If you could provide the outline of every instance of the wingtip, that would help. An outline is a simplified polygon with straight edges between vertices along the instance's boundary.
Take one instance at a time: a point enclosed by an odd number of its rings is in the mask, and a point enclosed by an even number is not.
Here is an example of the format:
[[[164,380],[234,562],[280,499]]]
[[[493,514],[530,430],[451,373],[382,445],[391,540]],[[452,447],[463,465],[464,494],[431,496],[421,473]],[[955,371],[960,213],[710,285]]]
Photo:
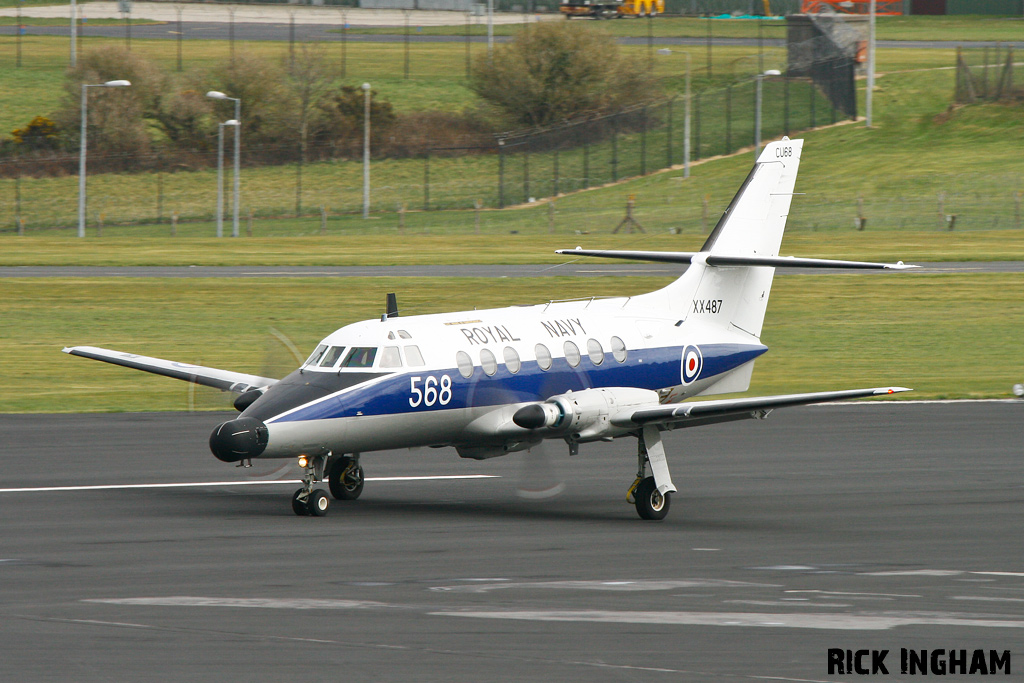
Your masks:
[[[913,391],[913,389],[904,387],[887,387],[876,390],[875,395],[887,395],[906,392]]]

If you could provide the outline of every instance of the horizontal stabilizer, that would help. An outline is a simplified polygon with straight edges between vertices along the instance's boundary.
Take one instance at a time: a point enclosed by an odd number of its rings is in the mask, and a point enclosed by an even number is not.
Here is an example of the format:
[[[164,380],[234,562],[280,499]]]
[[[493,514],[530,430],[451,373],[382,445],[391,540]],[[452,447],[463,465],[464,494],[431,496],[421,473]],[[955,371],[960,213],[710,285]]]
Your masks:
[[[556,250],[557,254],[668,263],[690,264],[695,262],[717,267],[740,266],[754,266],[819,269],[907,270],[920,267],[915,265],[908,265],[900,261],[896,263],[884,263],[775,256],[739,255],[738,256],[714,254],[706,252],[670,252],[585,250],[577,248],[571,249]]]
[[[761,418],[773,409],[841,400],[894,394],[912,390],[904,387],[885,387],[827,392],[822,392],[694,402],[648,408],[614,416],[611,421],[617,426],[626,427],[634,425],[657,424],[684,426],[691,421],[694,425],[748,418]]]
[[[227,391],[242,393],[254,389],[261,389],[274,384],[279,380],[241,373],[194,365],[89,346],[78,346],[62,349],[66,353],[186,381]]]

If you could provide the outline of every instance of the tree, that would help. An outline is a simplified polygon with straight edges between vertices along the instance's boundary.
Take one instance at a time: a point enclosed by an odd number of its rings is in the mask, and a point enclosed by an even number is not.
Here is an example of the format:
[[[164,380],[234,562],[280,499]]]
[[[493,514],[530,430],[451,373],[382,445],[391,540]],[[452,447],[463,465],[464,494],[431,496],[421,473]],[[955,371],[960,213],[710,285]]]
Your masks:
[[[337,153],[352,154],[362,149],[365,96],[363,89],[352,86],[343,86],[321,105],[321,126],[317,135],[318,139],[332,146]],[[371,124],[371,149],[379,149],[380,143],[389,135],[397,120],[391,102],[377,97],[377,91],[371,90],[370,118]]]
[[[474,61],[470,76],[470,89],[505,115],[511,125],[546,126],[587,113],[609,113],[652,98],[654,89],[647,71],[634,60],[622,56],[613,38],[608,34],[567,22],[550,22],[522,31],[509,43],[495,47],[493,58],[482,54]]]
[[[109,154],[135,154],[148,151],[149,143],[145,119],[156,111],[165,80],[160,71],[150,62],[139,55],[118,47],[105,47],[82,54],[75,68],[68,71],[64,86],[66,94],[62,108],[54,117],[66,140],[77,146],[81,120],[81,96],[83,83],[92,85],[123,79],[131,82],[131,87],[105,88],[92,88],[88,94],[89,142],[90,149]]]
[[[251,53],[238,51],[233,59],[224,61],[196,78],[194,90],[205,92],[215,90],[241,100],[242,135],[247,145],[277,143],[288,138],[286,124],[287,117],[285,113],[289,103],[284,73],[280,67]],[[234,102],[219,102],[216,106],[222,121],[234,117]]]
[[[334,89],[337,77],[333,69],[329,67],[322,49],[303,44],[294,58],[285,58],[285,69],[287,86],[291,93],[293,101],[290,111],[293,122],[292,127],[298,139],[300,151],[300,162],[305,162],[306,159],[311,120],[323,114],[323,107],[330,92]]]
[[[474,61],[471,71],[470,88],[505,116],[510,124],[525,126],[545,126],[586,113],[606,113],[653,99],[654,83],[647,70],[637,62],[622,56],[613,37],[608,34],[570,22],[548,22],[532,26],[529,31],[522,31],[509,43],[494,48],[493,56],[481,55]]]

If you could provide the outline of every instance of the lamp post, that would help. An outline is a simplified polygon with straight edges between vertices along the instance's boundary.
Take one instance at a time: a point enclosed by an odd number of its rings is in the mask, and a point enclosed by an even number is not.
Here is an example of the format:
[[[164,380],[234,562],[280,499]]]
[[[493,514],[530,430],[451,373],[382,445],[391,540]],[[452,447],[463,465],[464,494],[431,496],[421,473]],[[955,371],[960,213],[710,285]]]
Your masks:
[[[364,138],[363,161],[363,200],[362,217],[365,219],[369,217],[370,199],[370,119],[371,97],[371,87],[369,83],[365,83],[361,86],[364,92]]]
[[[781,71],[772,69],[756,75],[756,100],[755,123],[755,160],[760,156],[761,146],[762,114],[763,90],[763,80],[764,76],[777,76],[781,75]]]
[[[866,88],[865,107],[866,115],[865,120],[865,124],[868,128],[872,127],[873,121],[873,94],[875,78],[875,55],[876,23],[876,0],[871,0],[869,6],[869,28],[867,78]]]
[[[216,228],[216,234],[218,238],[223,237],[223,206],[224,202],[223,181],[223,168],[224,146],[223,135],[224,127],[229,126],[238,126],[238,120],[229,120],[218,124],[218,164],[217,187],[217,205]]]
[[[233,101],[235,105],[234,130],[235,134],[234,139],[233,197],[233,213],[232,236],[239,237],[239,204],[240,170],[240,99],[230,97],[221,92],[215,91],[209,91],[206,96],[212,99]]]
[[[70,67],[74,69],[77,65],[77,53],[76,49],[77,37],[77,7],[76,0],[71,0],[70,5]]]
[[[78,238],[85,238],[86,211],[86,166],[87,144],[87,89],[91,87],[126,87],[132,85],[126,80],[114,80],[99,84],[82,84],[81,107],[80,159],[79,168],[79,193],[78,222]]]
[[[684,178],[690,177],[691,143],[691,56],[689,52],[685,51],[674,51],[668,48],[661,48],[657,52],[662,55],[667,55],[677,52],[685,56],[686,60],[685,90],[684,105]]]

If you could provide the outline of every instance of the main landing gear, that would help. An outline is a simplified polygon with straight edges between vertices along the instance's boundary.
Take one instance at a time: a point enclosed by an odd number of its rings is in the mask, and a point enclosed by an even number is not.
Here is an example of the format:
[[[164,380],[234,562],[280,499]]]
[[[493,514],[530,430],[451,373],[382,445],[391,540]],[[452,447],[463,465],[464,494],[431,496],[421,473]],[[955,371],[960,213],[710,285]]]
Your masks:
[[[636,479],[627,492],[627,501],[635,505],[638,515],[644,520],[662,520],[667,516],[671,501],[671,493],[677,491],[671,481],[659,428],[655,426],[646,426],[638,436],[638,470]],[[653,476],[647,474],[648,464]]]
[[[303,470],[303,486],[294,493],[292,499],[292,508],[297,516],[326,516],[329,506],[329,498],[322,489],[314,488],[315,484],[324,480],[325,471],[329,472],[328,477],[329,489],[336,500],[355,500],[361,494],[364,483],[364,474],[359,462],[359,453],[334,459],[329,454],[322,456],[300,456],[298,463]]]

